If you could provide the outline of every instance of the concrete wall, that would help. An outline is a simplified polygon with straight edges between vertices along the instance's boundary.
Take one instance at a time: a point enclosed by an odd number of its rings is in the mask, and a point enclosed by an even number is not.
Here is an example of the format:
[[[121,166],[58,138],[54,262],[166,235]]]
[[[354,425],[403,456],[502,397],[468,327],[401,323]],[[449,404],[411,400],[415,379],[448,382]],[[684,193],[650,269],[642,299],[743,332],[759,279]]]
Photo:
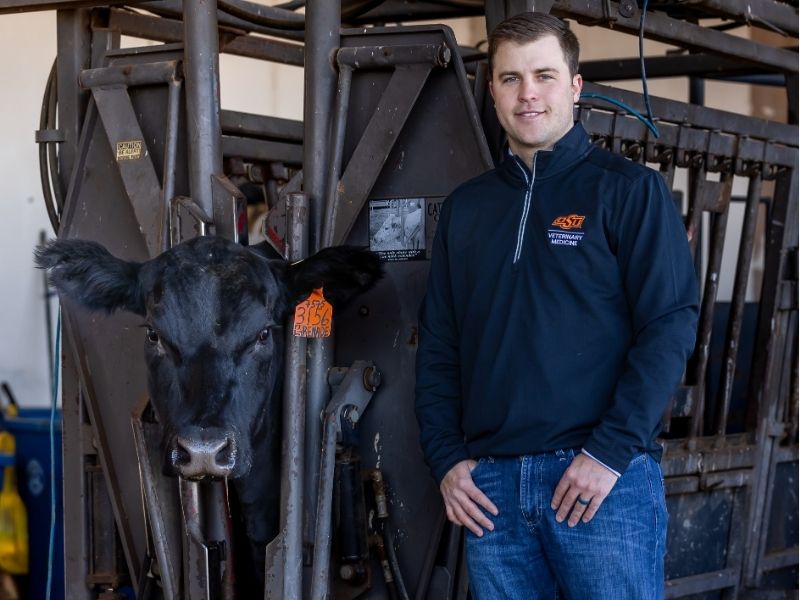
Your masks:
[[[34,270],[31,257],[41,230],[53,235],[43,205],[34,132],[38,127],[39,111],[46,78],[55,55],[55,13],[46,12],[18,15],[0,16],[0,80],[6,82],[0,101],[0,171],[3,193],[0,205],[0,238],[4,241],[0,273],[0,381],[9,381],[21,402],[26,405],[47,405],[50,395],[50,377],[46,352],[44,289],[41,273]],[[221,62],[222,103],[224,108],[302,119],[302,71],[298,68],[278,65],[266,67],[257,61],[223,55]],[[634,56],[638,53],[636,37],[603,30],[574,26],[582,43],[584,59]],[[706,100],[710,106],[745,114],[751,110],[751,92],[747,87],[727,84],[708,83]],[[459,40],[472,46],[486,37],[482,19],[462,19],[451,23]],[[651,94],[686,101],[687,86],[684,80],[653,80],[650,85]],[[666,49],[664,45],[646,42],[646,54],[660,54]],[[640,92],[640,83],[634,80],[620,85]],[[723,293],[733,285],[729,276],[723,283]],[[736,243],[732,239],[728,250],[735,252]],[[125,45],[136,44],[137,40],[125,40]],[[736,193],[743,193],[740,183]]]

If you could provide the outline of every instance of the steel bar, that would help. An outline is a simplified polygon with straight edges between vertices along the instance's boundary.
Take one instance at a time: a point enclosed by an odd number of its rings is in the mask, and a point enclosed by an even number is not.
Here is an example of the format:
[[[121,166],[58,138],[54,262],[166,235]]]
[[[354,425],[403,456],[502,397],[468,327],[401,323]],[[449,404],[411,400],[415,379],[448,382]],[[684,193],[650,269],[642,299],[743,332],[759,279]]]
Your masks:
[[[60,188],[67,191],[77,156],[79,138],[89,99],[89,94],[79,88],[78,79],[80,72],[90,66],[91,48],[91,31],[89,25],[89,11],[83,9],[58,11],[56,18],[57,42],[57,76],[56,80],[58,104],[58,126],[64,137],[64,141],[59,145],[58,158],[58,169]]]
[[[203,542],[202,523],[202,506],[200,496],[199,482],[191,481],[180,478],[178,481],[181,507],[183,518],[183,533],[182,537],[183,547],[183,590],[186,598],[203,598],[211,600],[211,575],[208,570],[208,550]]]
[[[161,577],[161,587],[165,600],[178,600],[180,596],[180,573],[176,573],[172,559],[179,552],[173,545],[175,541],[162,514],[162,510],[172,498],[164,498],[160,496],[161,490],[155,481],[156,473],[151,462],[142,417],[149,400],[145,398],[143,402],[135,409],[132,419],[133,436],[137,454],[140,483],[145,504],[145,514],[151,530],[154,551]]]
[[[309,197],[309,249],[312,253],[320,248],[323,216],[325,212],[328,150],[330,146],[330,125],[329,118],[333,105],[337,77],[331,57],[340,44],[340,3],[323,0],[308,0],[306,7],[306,63],[304,78],[303,190]],[[315,538],[317,506],[315,492],[318,488],[320,456],[318,450],[321,446],[322,436],[320,416],[330,396],[326,378],[328,369],[333,365],[334,338],[314,338],[309,345],[308,382],[305,447],[311,450],[306,454],[305,475],[305,508],[304,543],[309,548]]]
[[[719,287],[720,274],[729,213],[729,206],[733,180],[733,175],[727,174],[721,179],[725,183],[720,200],[723,210],[713,216],[708,262],[702,294],[701,309],[697,335],[696,351],[691,368],[691,381],[694,386],[692,414],[692,435],[697,436],[702,435],[705,405],[705,386],[713,326],[713,319]]]
[[[777,69],[789,73],[798,73],[797,55],[793,52],[740,38],[718,31],[673,18],[661,13],[649,11],[645,24],[645,36],[650,39],[694,50],[701,50],[750,62],[754,64]],[[604,22],[604,18],[602,3],[592,0],[556,0],[551,12],[559,17],[576,18],[580,21]],[[608,2],[614,17],[613,24],[614,28],[621,31],[639,34],[639,13],[637,9],[631,16],[623,16],[618,2]]]
[[[796,126],[759,119],[735,113],[675,101],[651,96],[652,109],[660,129],[663,121],[671,123],[691,123],[693,128],[701,128],[763,140],[768,140],[776,144],[797,148],[798,143]],[[583,91],[609,96],[626,103],[641,112],[645,111],[642,95],[634,92],[586,82]],[[609,105],[599,100],[586,98],[580,101],[581,105],[593,106],[609,110]],[[731,138],[730,143],[732,148],[736,140]]]
[[[93,88],[93,97],[110,145],[110,153],[115,159],[115,164],[123,181],[124,188],[139,225],[139,229],[147,245],[149,256],[154,257],[160,252],[161,244],[159,237],[161,226],[161,216],[158,209],[154,210],[153,200],[161,197],[161,187],[152,162],[152,156],[147,149],[147,145],[127,89],[123,87],[101,88]],[[120,159],[120,147],[126,147],[131,144],[138,144],[138,152],[135,159]]]
[[[182,83],[180,80],[174,80],[169,83],[168,94],[168,104],[164,162],[162,180],[162,191],[160,208],[161,212],[160,222],[162,227],[159,237],[161,244],[162,250],[166,250],[170,247],[171,231],[171,205],[174,194],[175,172],[178,138],[178,123]]]
[[[325,600],[328,594],[330,553],[332,530],[332,521],[331,516],[333,492],[337,424],[336,420],[339,416],[339,412],[331,412],[325,414],[322,452],[316,515],[320,518],[315,533],[313,565],[311,580],[311,600]]]
[[[742,326],[743,314],[754,244],[758,211],[760,200],[762,179],[759,165],[759,172],[753,175],[749,180],[738,256],[736,266],[731,308],[726,335],[725,352],[722,364],[722,371],[716,407],[715,427],[717,435],[723,435],[726,431],[728,414],[733,387]]]
[[[721,57],[708,53],[687,54],[645,57],[645,66],[648,79],[671,77],[684,77],[693,76],[714,79],[734,76],[763,74],[765,70],[735,59]],[[641,78],[641,62],[637,57],[627,59],[611,59],[581,62],[578,70],[586,81],[617,81]],[[768,73],[776,73],[773,69]]]
[[[377,46],[348,47],[342,48],[337,52],[336,59],[339,67],[345,66],[355,69],[366,69],[389,68],[404,65],[411,65],[429,63],[433,66],[446,67],[449,63],[451,56],[450,50],[445,43],[439,44]]]
[[[303,148],[297,144],[278,142],[267,140],[261,140],[243,137],[235,137],[226,135],[221,138],[223,156],[234,156],[256,161],[271,162],[277,161],[299,166],[302,160]]]
[[[191,199],[209,215],[215,215],[212,192],[212,176],[222,174],[222,157],[220,115],[218,27],[216,5],[213,0],[187,0],[184,5],[184,18],[186,102]]]
[[[90,8],[99,6],[120,5],[136,5],[143,0],[29,0],[3,0],[0,6],[0,15],[12,13],[30,12],[52,10],[69,10]]]
[[[774,31],[778,30],[796,36],[798,32],[798,12],[796,7],[788,3],[774,0],[691,0],[686,6],[700,9],[704,12],[717,16],[735,20],[743,24],[756,26]],[[652,7],[657,9],[658,5],[653,3]]]
[[[327,203],[323,225],[322,237],[324,246],[330,246],[334,244],[335,219],[337,206],[337,191],[339,187],[347,116],[350,97],[350,91],[353,73],[353,67],[349,64],[340,64],[339,69],[338,85],[333,116],[331,139],[330,170],[328,177],[328,196],[331,200]]]
[[[133,64],[122,66],[113,66],[83,70],[79,77],[80,85],[85,89],[90,89],[96,87],[130,86],[164,84],[181,77],[179,61],[162,61],[139,64]]]
[[[307,344],[305,338],[294,336],[291,327],[286,327],[286,375],[284,380],[283,437],[283,453],[281,467],[281,507],[280,530],[284,538],[283,569],[283,598],[301,598],[303,591],[302,573],[303,561],[303,514],[304,484],[303,471],[305,459],[304,444],[305,437],[306,375]],[[287,224],[288,230],[286,259],[291,262],[306,258],[308,254],[308,197],[301,193],[294,193],[287,196]]]
[[[738,584],[739,578],[739,573],[738,569],[725,569],[721,570],[665,581],[664,596],[665,600],[680,597],[733,587]]]
[[[303,46],[296,44],[263,37],[243,34],[242,29],[236,29],[220,24],[220,52],[235,55],[297,66],[303,66]],[[183,41],[183,25],[181,21],[168,17],[160,17],[111,8],[108,26],[124,35],[169,43]]]
[[[302,144],[303,138],[303,124],[299,121],[226,110],[221,110],[221,126],[223,134],[283,141]]]
[[[94,452],[89,428],[85,426],[85,407],[80,385],[78,372],[70,352],[62,352],[62,390],[62,441],[64,512],[64,553],[65,597],[77,600],[88,600],[92,597],[85,583],[85,576],[89,571],[89,543],[87,533],[89,526],[89,515],[84,502],[87,496],[86,471],[84,467],[87,455]],[[63,348],[70,348],[72,344],[68,330],[64,328]]]

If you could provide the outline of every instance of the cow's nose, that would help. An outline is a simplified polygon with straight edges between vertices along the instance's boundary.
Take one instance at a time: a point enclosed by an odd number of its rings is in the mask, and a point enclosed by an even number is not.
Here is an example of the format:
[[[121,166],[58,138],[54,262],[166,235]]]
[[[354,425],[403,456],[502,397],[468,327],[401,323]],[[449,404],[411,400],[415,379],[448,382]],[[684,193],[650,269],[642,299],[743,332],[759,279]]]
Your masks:
[[[203,439],[195,439],[179,437],[176,440],[176,448],[173,454],[173,465],[180,476],[189,479],[194,479],[206,477],[229,477],[235,465],[235,444],[232,438],[226,436],[221,438]]]

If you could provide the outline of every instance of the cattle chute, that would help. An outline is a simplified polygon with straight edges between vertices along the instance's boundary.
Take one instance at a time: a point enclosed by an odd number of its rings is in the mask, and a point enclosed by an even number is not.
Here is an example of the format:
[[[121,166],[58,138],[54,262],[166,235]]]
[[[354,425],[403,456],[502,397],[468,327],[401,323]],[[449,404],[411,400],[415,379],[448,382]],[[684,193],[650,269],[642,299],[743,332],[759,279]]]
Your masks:
[[[135,4],[144,11],[78,8],[72,3],[55,1],[46,8],[60,8],[59,129],[39,135],[43,143],[58,143],[63,206],[57,206],[61,236],[96,239],[134,260],[154,255],[166,244],[212,230],[231,239],[238,237],[246,173],[277,189],[268,225],[277,247],[302,237],[282,215],[307,226],[308,250],[300,250],[297,259],[321,246],[345,242],[372,246],[387,260],[385,282],[337,317],[336,340],[309,340],[294,369],[299,394],[306,386],[304,427],[298,421],[292,448],[304,450],[305,468],[293,474],[293,502],[283,506],[291,521],[271,572],[282,574],[270,597],[292,597],[312,581],[322,429],[318,418],[330,401],[328,369],[367,358],[379,368],[384,379],[358,423],[357,457],[362,466],[378,469],[388,491],[385,528],[410,595],[463,598],[466,574],[460,559],[460,533],[446,524],[418,451],[411,404],[416,308],[424,288],[427,248],[441,199],[458,183],[492,164],[502,146],[481,79],[480,52],[459,47],[449,29],[433,26],[340,29],[340,25],[364,25],[486,13],[488,24],[529,7],[526,2],[382,3],[307,2],[303,47],[302,16],[285,8],[259,11],[243,2],[220,3],[221,14],[188,2],[184,35],[179,2]],[[689,173],[685,218],[704,283],[703,311],[697,349],[669,417],[664,465],[672,522],[666,584],[667,596],[730,597],[753,590],[785,587],[797,565],[795,497],[786,492],[797,473],[797,128],[674,101],[652,99],[660,134],[657,139],[643,123],[593,97],[580,102],[576,115],[598,143],[635,160],[656,164],[670,185],[678,171]],[[118,587],[125,576],[140,581],[149,554],[139,481],[123,475],[138,463],[128,417],[141,398],[143,366],[130,359],[140,344],[140,332],[125,316],[101,322],[71,313],[66,321],[70,352],[65,360],[66,484],[70,598],[92,597],[102,585]],[[750,2],[747,13],[738,2],[701,2],[679,9],[653,2],[643,34],[700,52],[648,65],[648,73],[781,77],[796,108],[797,66],[793,53],[691,23],[714,14],[732,21],[774,24],[796,38],[797,9],[787,2]],[[224,113],[202,101],[213,97],[215,45],[225,51],[306,66],[306,115],[303,125],[265,117]],[[332,550],[334,569],[316,563],[317,575],[332,583],[338,597],[353,597],[365,588],[359,570],[367,563],[374,594],[385,594],[377,541],[365,559],[361,540],[346,557]],[[540,3],[554,14],[638,33],[640,8],[634,3],[556,1]],[[744,206],[732,302],[715,303],[731,206]],[[765,244],[764,272],[758,304],[744,302],[753,245],[759,235]],[[116,31],[184,45],[113,50]],[[644,109],[641,95],[594,83],[586,91]],[[594,81],[614,79],[629,65],[587,64]],[[418,210],[424,218],[426,237],[405,233],[405,221]],[[403,226],[400,241],[391,242],[371,231],[396,222]],[[171,527],[180,522],[174,502],[159,502]],[[124,561],[93,527],[119,538]],[[733,177],[749,180],[746,197],[733,197]],[[759,209],[770,215],[758,232]],[[136,436],[147,438],[148,424]]]

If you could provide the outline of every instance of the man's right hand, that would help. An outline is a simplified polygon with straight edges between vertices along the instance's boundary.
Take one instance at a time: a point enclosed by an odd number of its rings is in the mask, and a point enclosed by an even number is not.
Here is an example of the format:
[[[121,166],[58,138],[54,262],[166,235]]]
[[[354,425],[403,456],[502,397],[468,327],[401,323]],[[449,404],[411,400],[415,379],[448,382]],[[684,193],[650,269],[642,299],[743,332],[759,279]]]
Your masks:
[[[474,484],[471,474],[472,470],[477,466],[477,462],[471,459],[467,459],[456,464],[447,473],[440,483],[440,489],[444,502],[448,519],[455,524],[465,526],[477,536],[481,538],[484,529],[493,530],[495,526],[480,509],[479,505],[496,517],[498,510],[488,497]]]

